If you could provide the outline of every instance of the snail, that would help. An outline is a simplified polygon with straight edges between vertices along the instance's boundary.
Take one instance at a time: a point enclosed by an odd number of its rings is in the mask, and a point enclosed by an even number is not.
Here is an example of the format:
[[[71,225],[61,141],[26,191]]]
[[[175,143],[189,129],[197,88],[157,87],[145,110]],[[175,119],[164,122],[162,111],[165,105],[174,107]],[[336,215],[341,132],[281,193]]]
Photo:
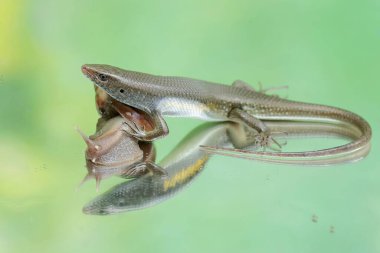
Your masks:
[[[140,141],[129,134],[131,125],[149,131],[154,128],[152,122],[147,114],[139,110],[120,103],[113,99],[101,89],[96,87],[96,108],[101,117],[98,120],[95,134],[88,136],[82,132],[78,127],[77,130],[85,142],[87,146],[85,153],[86,165],[88,172],[80,184],[81,185],[90,179],[95,178],[96,182],[96,189],[99,190],[100,181],[105,178],[115,175],[126,177],[136,177],[146,173],[149,170],[157,170],[160,174],[165,174],[164,170],[154,164],[155,158],[155,151],[153,143]]]
[[[154,162],[155,158],[155,150],[152,142],[142,142],[129,135],[124,129],[128,127],[125,123],[125,119],[120,116],[117,116],[102,123],[102,126],[94,135],[87,137],[79,128],[78,131],[87,145],[87,148],[85,152],[86,164],[88,173],[82,181],[80,185],[90,179],[95,178],[97,191],[102,179],[115,175],[126,177],[134,177],[139,176],[145,173],[147,168],[142,165],[150,162]],[[139,164],[144,167],[136,169]]]

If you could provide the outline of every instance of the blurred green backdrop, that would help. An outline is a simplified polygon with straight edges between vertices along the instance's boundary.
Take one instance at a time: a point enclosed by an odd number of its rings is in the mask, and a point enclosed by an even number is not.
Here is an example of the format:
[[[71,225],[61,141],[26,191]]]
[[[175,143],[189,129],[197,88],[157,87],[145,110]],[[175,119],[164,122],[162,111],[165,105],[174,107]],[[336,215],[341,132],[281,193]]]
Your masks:
[[[379,95],[378,75],[380,54],[380,2],[375,0],[353,1],[334,0],[306,1],[295,0],[213,1],[83,1],[1,0],[0,5],[0,225],[0,252],[7,252],[304,252],[380,252],[380,177],[378,153]],[[107,217],[85,216],[81,211],[83,204],[96,195],[93,181],[76,192],[76,187],[85,173],[83,152],[85,145],[73,128],[78,125],[87,133],[93,133],[97,118],[92,83],[81,74],[80,66],[85,63],[105,63],[128,69],[163,75],[179,75],[227,83],[239,78],[255,85],[259,80],[267,87],[289,84],[289,98],[343,107],[358,113],[370,122],[374,130],[372,154],[359,163],[322,168],[309,169],[304,167],[272,165],[223,157],[214,157],[198,180],[179,196],[150,209]],[[168,119],[171,135],[158,142],[159,160],[190,130],[201,122],[187,119]],[[101,190],[105,190],[120,179],[102,181]],[[317,224],[311,221],[313,213],[319,217]],[[335,226],[335,233],[328,232],[331,226]]]

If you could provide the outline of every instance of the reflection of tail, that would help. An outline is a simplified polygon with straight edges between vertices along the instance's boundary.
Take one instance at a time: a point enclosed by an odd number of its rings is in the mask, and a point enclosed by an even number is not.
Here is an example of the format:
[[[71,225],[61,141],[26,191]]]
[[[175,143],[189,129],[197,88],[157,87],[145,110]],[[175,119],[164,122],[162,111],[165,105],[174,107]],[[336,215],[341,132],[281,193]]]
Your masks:
[[[313,151],[309,152],[276,152],[256,151],[242,150],[244,149],[227,148],[212,146],[200,146],[201,150],[202,150],[208,153],[245,159],[261,161],[271,163],[283,164],[306,165],[312,165],[319,166],[353,162],[357,161],[365,157],[369,153],[370,149],[370,145],[368,144],[360,149],[358,149],[351,153],[346,153],[336,154],[333,156],[317,156],[315,157],[302,154],[313,153]]]
[[[346,110],[334,107],[315,104],[307,104],[298,102],[286,101],[286,105],[282,105],[286,107],[287,115],[280,114],[262,115],[257,116],[259,119],[264,120],[285,121],[296,122],[327,123],[337,125],[344,125],[349,128],[353,129],[354,128],[361,133],[353,140],[353,141],[344,145],[332,148],[312,151],[295,153],[280,154],[275,156],[291,157],[300,158],[309,157],[314,158],[319,157],[321,158],[334,155],[340,155],[344,153],[349,154],[359,149],[365,148],[369,143],[372,135],[370,126],[363,118],[356,114]],[[274,104],[273,106],[278,106],[278,104]]]
[[[311,165],[325,165],[351,162],[359,160],[367,155],[370,149],[370,128],[365,127],[365,129],[359,127],[355,124],[342,124],[321,123],[317,122],[313,123],[299,122],[283,122],[267,121],[266,124],[271,131],[273,138],[277,133],[286,132],[286,137],[296,136],[300,137],[321,136],[336,136],[348,138],[354,141],[344,145],[332,148],[313,151],[297,152],[277,152],[257,151],[204,145],[200,146],[202,150],[208,153],[247,159],[256,160],[273,163],[288,164]],[[365,125],[369,126],[364,120]]]

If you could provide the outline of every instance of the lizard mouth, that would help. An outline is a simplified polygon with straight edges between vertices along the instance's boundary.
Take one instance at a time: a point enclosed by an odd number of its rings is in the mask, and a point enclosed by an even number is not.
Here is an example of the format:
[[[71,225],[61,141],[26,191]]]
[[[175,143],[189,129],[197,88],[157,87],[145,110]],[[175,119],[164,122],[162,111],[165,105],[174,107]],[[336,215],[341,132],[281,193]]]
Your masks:
[[[96,83],[98,82],[97,77],[96,72],[87,66],[85,65],[84,64],[81,68],[83,74],[89,78],[91,80]]]

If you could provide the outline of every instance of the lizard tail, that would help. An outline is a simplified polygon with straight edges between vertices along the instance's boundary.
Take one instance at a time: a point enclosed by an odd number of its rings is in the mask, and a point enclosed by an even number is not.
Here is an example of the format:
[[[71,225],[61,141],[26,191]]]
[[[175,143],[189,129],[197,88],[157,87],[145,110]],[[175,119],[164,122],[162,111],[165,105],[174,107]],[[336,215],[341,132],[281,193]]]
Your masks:
[[[312,104],[307,104],[294,102],[287,105],[288,116],[278,115],[259,115],[260,119],[264,121],[273,134],[275,127],[282,122],[290,122],[294,124],[290,127],[288,126],[282,129],[276,129],[280,132],[286,132],[295,134],[299,131],[308,132],[308,135],[320,132],[324,129],[325,133],[330,133],[334,131],[340,136],[349,137],[352,141],[340,146],[330,148],[311,151],[293,152],[279,152],[257,151],[244,150],[233,148],[229,148],[206,146],[201,146],[202,151],[209,153],[248,159],[258,160],[266,162],[289,164],[312,165],[326,165],[347,162],[351,162],[362,159],[369,153],[371,136],[371,127],[362,117],[349,111],[334,107]],[[297,123],[309,125],[307,127],[303,126],[300,128],[295,127]],[[335,130],[328,130],[329,126]]]

